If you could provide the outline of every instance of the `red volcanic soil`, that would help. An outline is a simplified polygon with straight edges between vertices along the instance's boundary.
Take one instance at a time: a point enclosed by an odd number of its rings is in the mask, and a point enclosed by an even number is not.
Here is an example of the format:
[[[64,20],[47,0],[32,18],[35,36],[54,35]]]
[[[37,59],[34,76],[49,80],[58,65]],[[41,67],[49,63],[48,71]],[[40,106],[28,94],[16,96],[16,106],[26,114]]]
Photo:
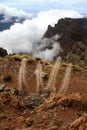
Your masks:
[[[71,74],[71,77],[66,93],[64,94],[57,93],[63,80],[65,69],[66,71],[66,66],[62,65],[57,76],[55,86],[57,90],[57,92],[52,94],[48,98],[44,100],[42,104],[32,108],[33,107],[26,106],[23,100],[23,97],[17,94],[17,90],[19,86],[18,78],[19,76],[19,70],[21,63],[21,58],[16,56],[6,56],[8,57],[0,58],[0,130],[51,130],[87,130],[87,69],[85,68],[80,68],[80,70],[79,71],[75,71],[73,70]],[[28,58],[26,70],[26,79],[29,87],[30,93],[30,94],[34,95],[33,94],[37,93],[36,88],[36,77],[34,72],[35,72],[37,65],[39,59],[33,59],[27,56]],[[48,82],[49,76],[54,63],[51,63],[47,61],[43,61],[41,60],[42,67],[44,72],[47,73],[47,77],[43,79],[44,83],[45,88]],[[2,89],[1,88],[3,84],[6,86],[4,90]]]

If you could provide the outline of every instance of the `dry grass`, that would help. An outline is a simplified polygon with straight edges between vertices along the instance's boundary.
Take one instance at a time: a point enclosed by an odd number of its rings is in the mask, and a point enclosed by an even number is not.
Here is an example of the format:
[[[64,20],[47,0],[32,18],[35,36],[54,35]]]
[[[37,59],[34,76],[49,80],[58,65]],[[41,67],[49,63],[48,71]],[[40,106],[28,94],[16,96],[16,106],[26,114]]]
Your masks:
[[[20,61],[24,58],[28,60],[26,61],[34,61],[35,63],[36,60],[30,56],[26,54],[18,55],[19,54],[14,54],[9,57],[11,61],[12,60],[14,59],[16,61]]]

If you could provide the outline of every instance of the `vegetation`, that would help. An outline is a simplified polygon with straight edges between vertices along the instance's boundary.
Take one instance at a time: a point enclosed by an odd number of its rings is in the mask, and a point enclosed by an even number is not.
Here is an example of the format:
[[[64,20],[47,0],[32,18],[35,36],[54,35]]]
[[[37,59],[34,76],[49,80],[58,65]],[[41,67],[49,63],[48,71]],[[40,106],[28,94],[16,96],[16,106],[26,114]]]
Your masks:
[[[67,67],[65,73],[64,79],[63,80],[62,85],[61,85],[59,90],[58,93],[63,93],[64,94],[67,90],[67,89],[69,82],[71,74],[72,68],[72,64],[70,63]]]
[[[19,83],[19,88],[18,88],[21,95],[24,96],[29,95],[29,89],[26,79],[26,67],[27,59],[23,58],[21,64],[19,71],[19,81],[18,79]]]
[[[58,57],[52,69],[49,79],[47,86],[47,89],[48,87],[51,91],[52,92],[56,92],[56,89],[55,84],[58,72],[60,68],[61,62],[61,57]]]
[[[79,66],[74,65],[60,62],[62,58],[58,57],[54,64],[49,64],[49,62],[45,62],[41,60],[36,60],[36,61],[31,58],[30,62],[27,57],[26,59],[25,57],[20,60],[12,60],[12,56],[10,54],[11,60],[8,56],[2,59],[0,59],[0,73],[1,71],[0,81],[2,81],[0,87],[0,120],[1,118],[0,127],[1,129],[5,128],[14,129],[12,130],[19,128],[20,130],[24,128],[25,129],[33,129],[38,130],[39,128],[42,129],[62,129],[67,130],[87,128],[87,116],[84,116],[85,113],[87,113],[87,104],[86,81],[86,77],[82,74],[86,74],[86,69],[80,69],[80,73],[78,70]],[[48,78],[47,79],[43,78],[46,73],[47,73]],[[7,77],[4,81],[3,77]],[[2,123],[6,121],[6,125]],[[78,73],[76,72],[72,73],[74,71],[78,71]],[[71,80],[71,73],[73,77]],[[15,126],[15,122],[19,122],[16,124]],[[34,75],[34,71],[35,73],[37,75]],[[75,82],[77,84],[72,84]],[[48,86],[49,82],[50,84],[48,88]],[[45,91],[48,89],[50,91]],[[80,76],[81,82],[79,79]],[[10,78],[9,76],[11,76],[11,80]],[[69,87],[69,91],[67,91],[68,89]],[[4,113],[5,117],[3,115]],[[50,82],[48,81],[51,80]],[[10,114],[10,119],[9,117]]]
[[[44,88],[43,83],[42,74],[43,74],[42,70],[42,66],[40,62],[40,60],[37,65],[37,68],[35,72],[36,78],[36,88],[38,93],[41,94],[42,93]]]

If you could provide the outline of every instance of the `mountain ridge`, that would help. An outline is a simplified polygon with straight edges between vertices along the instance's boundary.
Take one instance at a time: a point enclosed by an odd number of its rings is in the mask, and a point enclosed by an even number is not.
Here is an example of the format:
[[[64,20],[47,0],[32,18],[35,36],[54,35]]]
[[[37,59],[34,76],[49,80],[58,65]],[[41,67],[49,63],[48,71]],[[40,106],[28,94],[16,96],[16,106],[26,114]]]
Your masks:
[[[69,52],[71,51],[73,46],[75,42],[83,41],[87,40],[87,18],[63,18],[61,19],[60,19],[54,27],[53,27],[49,25],[46,32],[45,33],[43,37],[43,38],[47,38],[45,37],[49,38],[57,34],[61,36],[60,37],[58,40],[58,43],[59,41],[61,47],[63,50],[64,51],[60,54],[63,58],[63,56],[65,57],[68,53]]]

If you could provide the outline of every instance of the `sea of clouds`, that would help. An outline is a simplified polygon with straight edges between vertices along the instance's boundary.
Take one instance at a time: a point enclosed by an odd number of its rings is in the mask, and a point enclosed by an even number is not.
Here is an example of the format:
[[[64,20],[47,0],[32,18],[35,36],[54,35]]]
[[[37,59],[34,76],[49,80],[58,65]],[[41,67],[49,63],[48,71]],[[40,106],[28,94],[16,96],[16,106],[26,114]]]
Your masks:
[[[32,15],[33,18],[31,19],[26,19],[22,24],[18,23],[16,23],[9,28],[11,29],[5,30],[2,32],[0,32],[0,47],[6,48],[5,49],[9,52],[7,53],[20,52],[26,52],[30,54],[32,54],[33,57],[38,57],[49,60],[52,60],[54,56],[58,54],[61,49],[59,43],[57,43],[59,36],[56,35],[49,39],[49,38],[42,39],[42,38],[44,34],[47,29],[48,25],[54,26],[58,21],[61,18],[67,17],[76,18],[82,17],[83,16],[76,11],[70,10],[64,10],[54,9],[46,11],[42,11],[38,13],[35,17],[33,17],[35,15],[31,14],[30,14],[20,10],[20,11],[14,8],[12,8],[5,6],[0,5],[0,13],[4,13],[5,16],[9,16],[9,17],[13,16],[22,17],[30,18]],[[49,49],[48,44],[49,46],[50,42],[55,44],[52,44],[52,49]],[[43,49],[44,48],[46,49]]]

